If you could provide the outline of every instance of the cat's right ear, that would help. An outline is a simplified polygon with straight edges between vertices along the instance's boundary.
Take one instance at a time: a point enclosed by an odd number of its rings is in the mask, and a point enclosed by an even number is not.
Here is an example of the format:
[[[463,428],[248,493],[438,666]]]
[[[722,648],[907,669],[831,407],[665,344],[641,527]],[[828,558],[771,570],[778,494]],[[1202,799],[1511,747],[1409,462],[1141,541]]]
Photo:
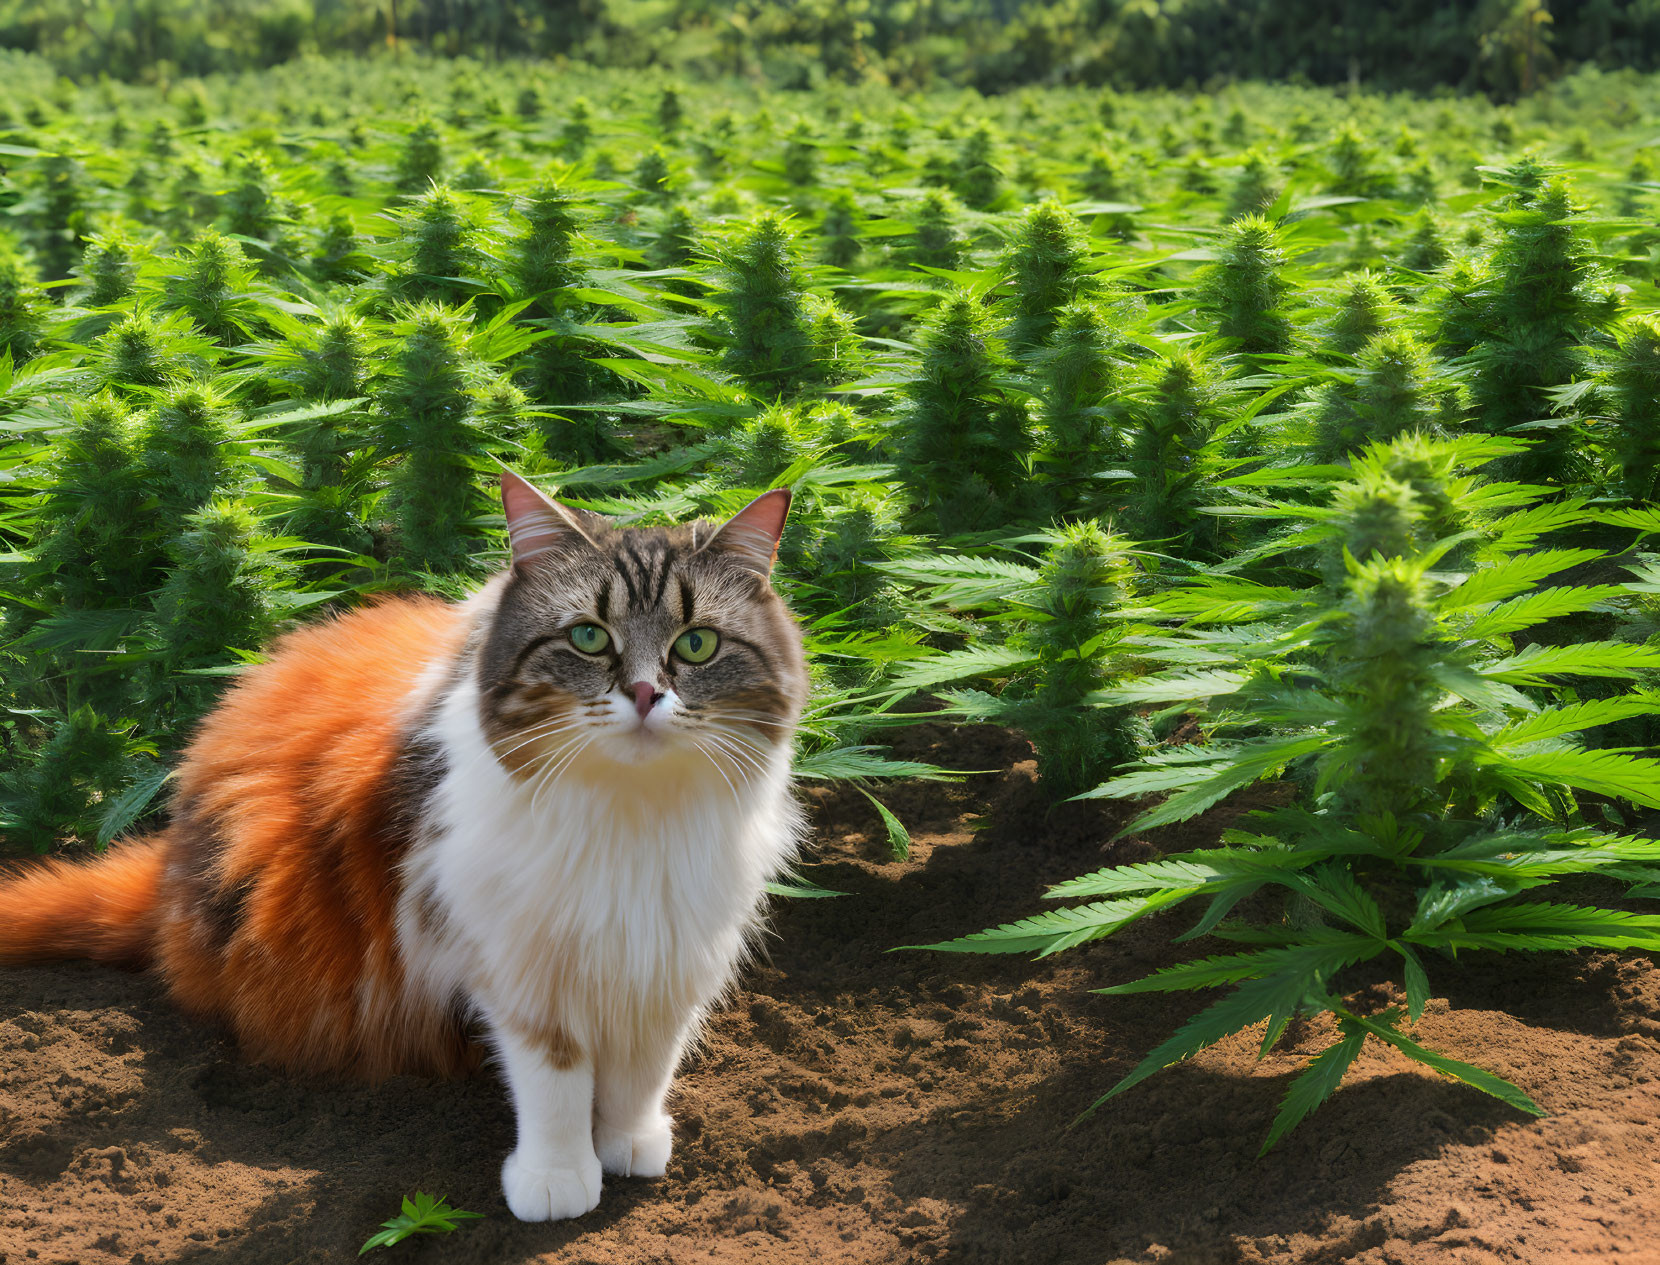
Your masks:
[[[564,506],[546,496],[526,480],[505,468],[501,475],[501,489],[514,570],[522,573],[539,558],[566,544],[581,540],[594,545],[593,530],[605,521],[598,515]]]

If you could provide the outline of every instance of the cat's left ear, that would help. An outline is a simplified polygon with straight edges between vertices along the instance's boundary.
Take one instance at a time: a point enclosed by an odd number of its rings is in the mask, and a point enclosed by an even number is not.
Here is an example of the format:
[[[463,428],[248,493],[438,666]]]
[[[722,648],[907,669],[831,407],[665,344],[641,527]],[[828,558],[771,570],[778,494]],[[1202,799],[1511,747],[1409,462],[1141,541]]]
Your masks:
[[[722,526],[703,548],[727,553],[742,565],[764,577],[769,576],[778,551],[779,543],[792,498],[789,488],[778,488],[765,493],[747,505]]]
[[[548,497],[519,475],[505,469],[501,472],[501,488],[514,570],[522,572],[538,558],[565,544],[579,540],[594,544],[593,534],[595,527],[605,524],[601,516],[562,505]]]

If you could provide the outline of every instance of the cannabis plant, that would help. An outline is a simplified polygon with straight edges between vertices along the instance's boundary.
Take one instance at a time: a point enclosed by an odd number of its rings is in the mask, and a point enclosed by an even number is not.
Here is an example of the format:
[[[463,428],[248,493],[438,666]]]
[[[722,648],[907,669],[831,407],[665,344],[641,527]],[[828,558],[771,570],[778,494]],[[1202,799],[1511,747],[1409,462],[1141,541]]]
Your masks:
[[[397,292],[401,297],[456,303],[479,289],[470,276],[481,261],[475,238],[477,230],[468,204],[452,188],[435,184],[413,200],[412,204],[397,216],[407,265],[397,280]]]
[[[1511,189],[1508,207],[1496,213],[1502,234],[1489,263],[1493,279],[1478,309],[1479,338],[1471,350],[1471,401],[1475,425],[1496,435],[1546,420],[1548,390],[1591,375],[1588,346],[1607,345],[1606,331],[1618,314],[1622,299],[1606,280],[1575,222],[1583,213],[1565,180],[1526,160],[1506,170]],[[1525,432],[1538,440],[1519,461],[1515,474],[1529,480],[1567,482],[1586,473],[1586,442],[1570,418]]]
[[[1080,501],[1086,500],[1091,481],[1111,465],[1123,446],[1118,430],[1123,420],[1118,388],[1124,357],[1120,333],[1109,320],[1107,309],[1096,303],[1075,303],[1060,309],[1048,346],[1032,357],[1040,386],[1040,417],[1044,434],[1037,455],[1040,472],[1061,492],[1057,512],[1069,517],[1081,512]]]
[[[1336,462],[1375,442],[1387,442],[1401,433],[1457,426],[1464,392],[1447,380],[1440,364],[1424,345],[1405,330],[1375,336],[1360,352],[1354,374],[1341,376],[1317,393],[1313,402],[1315,439],[1310,454],[1316,462]]]
[[[397,166],[397,183],[399,188],[407,192],[418,191],[439,177],[444,165],[443,145],[440,130],[431,120],[422,120],[415,125],[406,136]]]
[[[231,403],[221,391],[206,383],[188,382],[169,392],[149,415],[140,440],[140,459],[148,489],[157,501],[164,521],[173,525],[201,507],[221,491],[232,488],[246,479],[246,471],[235,459],[235,420]]]
[[[1602,410],[1612,424],[1613,432],[1608,447],[1619,478],[1620,491],[1634,502],[1641,504],[1660,499],[1660,321],[1647,315],[1631,317],[1619,331],[1616,349],[1607,356],[1597,385]]]
[[[35,518],[35,538],[29,552],[37,571],[34,580],[24,580],[24,587],[59,610],[134,609],[156,577],[154,544],[159,524],[147,507],[144,470],[138,459],[137,438],[131,413],[118,397],[104,392],[73,407],[72,424],[55,446],[43,500]]]
[[[1226,229],[1216,264],[1211,265],[1199,283],[1199,301],[1216,320],[1218,334],[1235,341],[1239,350],[1248,355],[1289,352],[1293,331],[1284,306],[1292,287],[1283,274],[1286,260],[1278,229],[1261,215],[1252,214],[1233,221]]]
[[[1324,323],[1319,340],[1319,352],[1324,357],[1354,357],[1371,340],[1381,334],[1399,319],[1400,305],[1382,279],[1374,273],[1362,271],[1345,278],[1336,297],[1336,302]]]
[[[14,363],[28,359],[37,349],[45,319],[45,305],[40,286],[28,262],[19,252],[0,241],[0,350],[10,355]]]
[[[926,267],[951,270],[961,267],[967,248],[967,238],[957,225],[959,210],[954,198],[946,190],[932,189],[923,193],[913,209],[912,218],[913,233],[903,251],[909,263]]]
[[[903,474],[942,532],[953,532],[1004,526],[1016,515],[1027,495],[1029,478],[1025,459],[1032,443],[1025,402],[1002,385],[1011,366],[986,307],[976,295],[956,291],[943,299],[922,332],[922,357],[918,373],[904,385],[908,406],[897,429]]]
[[[1053,330],[1059,310],[1067,304],[1094,296],[1099,287],[1091,264],[1088,236],[1078,219],[1058,203],[1049,200],[1025,212],[1003,261],[1012,287],[1013,316],[1009,338],[1010,347],[1019,353],[1040,347]]]
[[[159,297],[162,308],[186,314],[204,334],[225,345],[237,345],[253,335],[263,324],[253,270],[240,244],[211,228],[201,232],[179,257],[180,271],[164,277]]]
[[[1541,1111],[1522,1090],[1494,1074],[1422,1047],[1407,1032],[1430,1000],[1429,966],[1475,950],[1660,949],[1660,915],[1584,904],[1562,883],[1593,874],[1649,892],[1660,878],[1660,844],[1583,820],[1578,793],[1660,808],[1660,761],[1583,744],[1583,731],[1660,710],[1660,697],[1645,691],[1579,701],[1556,692],[1565,679],[1630,680],[1660,667],[1660,649],[1606,641],[1553,646],[1529,640],[1531,629],[1619,598],[1621,585],[1541,582],[1604,558],[1595,548],[1532,548],[1541,531],[1589,521],[1585,508],[1543,506],[1521,485],[1464,483],[1462,501],[1485,544],[1458,564],[1435,507],[1452,489],[1419,488],[1390,476],[1391,450],[1380,445],[1366,453],[1326,507],[1284,507],[1332,557],[1326,582],[1301,597],[1219,576],[1172,594],[1175,668],[1100,694],[1120,706],[1205,700],[1208,744],[1166,749],[1089,794],[1113,797],[1165,796],[1126,827],[1131,833],[1190,819],[1246,784],[1286,774],[1303,790],[1297,805],[1256,813],[1215,847],[1103,870],[1051,888],[1050,897],[1090,901],[934,947],[955,952],[1059,952],[1197,898],[1204,911],[1182,939],[1208,934],[1238,947],[1168,968],[1104,993],[1228,989],[1114,1085],[1095,1106],[1231,1034],[1258,1027],[1266,1054],[1296,1015],[1332,1017],[1337,1037],[1291,1084],[1262,1148],[1266,1151],[1335,1090],[1369,1036],[1528,1113]],[[1405,1002],[1379,1011],[1349,996],[1359,966],[1395,971]],[[1503,448],[1441,446],[1440,453],[1490,460]],[[1253,895],[1278,916],[1230,918]]]
[[[160,314],[147,306],[142,306],[117,320],[95,343],[89,365],[100,383],[121,394],[141,398],[150,396],[152,388],[203,373],[221,353],[212,339],[201,334],[183,311]]]
[[[825,262],[835,267],[850,270],[855,267],[862,251],[862,244],[858,235],[858,208],[851,190],[839,189],[830,196],[819,232],[823,239],[822,256]]]
[[[721,285],[714,298],[723,315],[719,330],[725,344],[723,366],[750,387],[768,396],[793,394],[811,386],[834,383],[852,377],[852,328],[838,319],[833,303],[807,294],[800,270],[793,229],[785,218],[767,210],[739,228],[728,241],[716,248],[716,262]]]
[[[1231,220],[1266,212],[1280,196],[1282,182],[1278,166],[1260,150],[1251,150],[1243,156],[1238,174],[1230,191],[1226,215]]]
[[[903,560],[885,565],[882,570],[917,587],[912,600],[922,609],[917,622],[936,623],[935,609],[980,610],[1012,630],[1003,643],[981,643],[915,660],[902,668],[883,688],[902,695],[919,690],[934,691],[959,718],[1010,725],[1028,734],[1037,750],[1039,771],[1045,787],[1057,800],[1086,790],[1139,753],[1148,738],[1147,727],[1130,708],[1101,704],[1101,691],[1125,674],[1127,640],[1137,629],[1120,615],[1133,593],[1135,573],[1128,541],[1088,519],[1059,528],[1039,567],[1003,558],[942,557]],[[943,684],[974,679],[1001,685],[997,694],[971,689],[939,689]]]
[[[128,234],[118,226],[88,237],[79,270],[80,278],[85,287],[78,301],[89,307],[101,307],[117,303],[131,295],[136,287],[137,247]]]
[[[153,767],[147,759],[156,748],[135,735],[133,722],[112,721],[86,705],[63,715],[51,717],[44,740],[13,767],[0,773],[0,834],[38,853],[46,853],[72,839],[86,845],[102,844],[111,836],[102,826],[111,809],[118,807],[123,792]],[[151,794],[159,782],[150,782]]]
[[[1451,257],[1441,224],[1429,211],[1423,211],[1417,216],[1400,257],[1401,267],[1420,272],[1433,272],[1447,263]]]
[[[399,459],[390,494],[399,549],[412,565],[435,572],[456,572],[470,567],[477,542],[475,520],[484,509],[474,465],[484,451],[484,440],[473,420],[474,406],[464,318],[440,305],[425,302],[408,309],[392,328],[397,340],[390,367],[375,393],[380,422],[380,450]]]
[[[952,187],[969,207],[987,210],[998,202],[1003,193],[1005,177],[998,161],[998,148],[995,136],[988,124],[981,122],[970,132],[961,145],[952,179]]]
[[[580,234],[583,222],[581,204],[573,192],[555,180],[545,180],[516,200],[514,208],[524,225],[509,246],[510,269],[521,295],[541,299],[547,312],[558,310],[549,300],[557,291],[580,283],[581,272],[572,261],[582,242]]]
[[[1224,401],[1221,369],[1200,350],[1188,345],[1144,365],[1126,406],[1127,441],[1126,474],[1118,496],[1125,528],[1137,538],[1183,556],[1213,559],[1221,554],[1223,519],[1204,512],[1216,497],[1211,483],[1226,470],[1226,457],[1219,440],[1231,418]]]
[[[280,589],[284,572],[275,541],[263,532],[253,512],[241,502],[217,498],[184,518],[181,531],[167,544],[173,567],[155,597],[154,634],[159,649],[154,665],[156,680],[147,693],[151,701],[169,700],[181,722],[190,720],[210,707],[222,680],[203,670],[225,668],[260,650],[274,633],[283,614]]]
[[[286,436],[300,460],[300,486],[305,502],[289,519],[288,530],[305,541],[363,550],[370,542],[354,510],[361,491],[360,455],[373,441],[362,401],[368,392],[369,344],[363,320],[345,313],[329,316],[300,343],[302,361],[294,377],[298,397],[318,407],[299,410],[302,416],[288,426]]]

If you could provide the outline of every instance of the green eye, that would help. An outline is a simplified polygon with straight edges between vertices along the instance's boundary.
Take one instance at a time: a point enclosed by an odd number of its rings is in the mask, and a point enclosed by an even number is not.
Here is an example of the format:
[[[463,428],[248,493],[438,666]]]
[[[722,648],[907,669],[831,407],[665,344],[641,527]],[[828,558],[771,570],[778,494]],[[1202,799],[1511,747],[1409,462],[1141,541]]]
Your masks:
[[[585,623],[572,627],[569,633],[570,640],[577,649],[588,654],[600,654],[610,645],[610,637],[606,630],[595,624]]]
[[[673,651],[685,661],[696,664],[706,662],[715,652],[719,643],[719,636],[714,630],[706,628],[691,629],[680,635],[673,644]]]

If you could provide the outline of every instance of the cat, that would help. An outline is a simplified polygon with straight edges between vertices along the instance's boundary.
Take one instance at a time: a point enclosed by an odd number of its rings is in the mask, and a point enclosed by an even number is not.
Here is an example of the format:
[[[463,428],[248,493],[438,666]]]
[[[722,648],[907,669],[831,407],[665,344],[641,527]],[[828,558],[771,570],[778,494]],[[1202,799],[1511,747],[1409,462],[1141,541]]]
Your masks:
[[[804,827],[789,785],[793,733],[809,686],[800,629],[769,581],[791,494],[770,490],[718,528],[700,521],[667,528],[628,528],[549,499],[517,474],[501,475],[512,564],[462,604],[420,597],[390,599],[286,635],[202,722],[176,771],[169,826],[87,863],[45,862],[0,881],[0,964],[73,957],[154,968],[186,1012],[226,1023],[249,1057],[295,1070],[365,1076],[463,1074],[493,1050],[514,1107],[517,1140],[500,1173],[508,1209],[523,1221],[574,1218],[597,1206],[604,1173],[662,1176],[673,1144],[665,1101],[676,1065],[755,934],[765,886],[791,859]]]

